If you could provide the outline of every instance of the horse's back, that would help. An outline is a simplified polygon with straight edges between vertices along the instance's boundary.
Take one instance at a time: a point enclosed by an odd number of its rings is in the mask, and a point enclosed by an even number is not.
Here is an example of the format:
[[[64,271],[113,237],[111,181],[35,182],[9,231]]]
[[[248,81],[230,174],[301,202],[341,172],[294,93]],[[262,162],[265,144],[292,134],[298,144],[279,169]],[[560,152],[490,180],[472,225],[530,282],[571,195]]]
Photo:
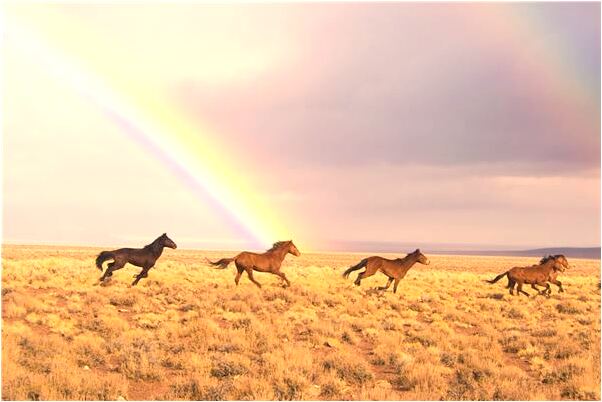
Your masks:
[[[540,282],[547,279],[547,277],[550,274],[546,272],[539,266],[530,266],[528,267],[515,267],[509,270],[509,275],[514,278],[524,281],[529,282]]]
[[[269,253],[259,253],[249,252],[245,251],[236,256],[235,259],[236,264],[241,265],[245,267],[252,267],[255,271],[266,272],[271,271],[276,268],[277,263],[275,259],[273,254]]]
[[[396,259],[389,259],[379,256],[371,256],[366,259],[367,263],[370,264],[376,264],[385,266],[386,265],[390,265],[392,266],[397,265],[398,260]]]
[[[236,256],[235,259],[236,262],[243,265],[254,265],[259,258],[263,256],[262,255],[257,253],[245,251],[243,251]]]
[[[115,250],[111,251],[111,253],[118,255],[131,254],[137,250],[141,250],[140,249],[128,248],[122,248]]]
[[[377,256],[373,256],[366,259],[366,265],[374,269],[379,269],[383,271],[383,272],[387,271],[391,271],[391,270],[396,268],[395,260],[390,260],[383,257]]]
[[[142,266],[146,265],[153,259],[149,251],[145,249],[129,248],[121,248],[112,252],[115,256],[115,260],[121,260],[136,266]]]
[[[140,249],[128,248],[121,248],[113,251],[114,253],[121,252],[130,252],[135,250],[139,250]]]

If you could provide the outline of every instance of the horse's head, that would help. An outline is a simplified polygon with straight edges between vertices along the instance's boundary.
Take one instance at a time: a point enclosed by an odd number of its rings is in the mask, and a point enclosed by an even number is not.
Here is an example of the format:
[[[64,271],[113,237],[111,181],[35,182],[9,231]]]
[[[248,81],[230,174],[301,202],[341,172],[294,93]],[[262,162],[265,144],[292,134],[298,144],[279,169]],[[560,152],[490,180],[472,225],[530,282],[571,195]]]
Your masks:
[[[552,255],[544,256],[540,261],[541,265],[548,263],[549,264],[553,264],[553,270],[563,272],[567,269],[571,268],[565,256],[561,254],[558,255]]]
[[[568,261],[564,255],[560,254],[561,255],[557,255],[553,256],[554,262],[555,260],[554,269],[558,271],[563,272],[567,269],[571,268],[568,262]]]
[[[295,256],[300,256],[300,253],[296,246],[294,244],[292,240],[291,240],[287,242],[289,243],[289,244],[288,253],[289,253]]]
[[[160,236],[161,243],[164,247],[168,247],[174,249],[178,248],[177,247],[176,243],[168,237],[166,233],[165,233]]]
[[[419,250],[421,249],[417,249],[411,254],[414,254],[416,257],[418,262],[425,265],[429,265],[430,264],[430,260]]]

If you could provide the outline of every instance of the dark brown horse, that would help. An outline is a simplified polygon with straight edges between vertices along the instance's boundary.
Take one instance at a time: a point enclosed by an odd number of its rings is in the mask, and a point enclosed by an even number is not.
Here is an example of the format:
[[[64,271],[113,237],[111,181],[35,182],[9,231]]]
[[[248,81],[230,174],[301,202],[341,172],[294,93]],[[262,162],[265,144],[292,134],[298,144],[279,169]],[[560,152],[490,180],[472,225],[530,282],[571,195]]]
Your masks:
[[[280,271],[281,266],[285,256],[289,253],[295,256],[299,256],[301,254],[291,240],[287,241],[280,241],[273,244],[272,248],[261,254],[250,252],[242,252],[232,258],[224,258],[214,262],[207,259],[207,262],[214,266],[218,266],[224,270],[230,263],[234,261],[237,269],[237,274],[234,280],[237,286],[243,271],[246,271],[250,280],[261,289],[261,284],[254,279],[253,275],[253,271],[266,272],[276,275],[286,282],[287,286],[291,285],[285,274]]]
[[[568,261],[564,255],[558,255],[547,258],[542,258],[544,262],[534,266],[522,267],[515,267],[499,275],[492,280],[485,281],[492,284],[507,276],[509,281],[508,287],[510,294],[514,295],[514,286],[517,285],[517,296],[522,293],[529,297],[528,293],[522,290],[523,284],[530,284],[533,289],[537,290],[539,294],[543,294],[548,296],[551,292],[549,282],[555,279],[558,272],[563,272],[568,265]],[[547,287],[543,292],[538,289],[536,285]]]
[[[359,273],[357,278],[354,283],[358,286],[361,284],[361,280],[365,278],[373,275],[378,271],[380,271],[389,277],[387,284],[383,287],[378,288],[386,291],[394,280],[393,292],[396,293],[399,281],[404,278],[409,269],[417,262],[426,265],[431,264],[426,256],[421,253],[418,248],[414,251],[403,258],[399,258],[392,260],[387,259],[377,256],[372,256],[362,260],[356,265],[351,267],[342,274],[346,279],[351,272],[366,267],[365,271]]]
[[[113,272],[124,267],[127,263],[143,268],[139,274],[134,276],[135,279],[132,284],[134,287],[139,281],[139,280],[148,276],[148,271],[154,266],[157,259],[161,256],[164,247],[176,249],[177,245],[164,233],[150,244],[141,249],[123,248],[111,251],[104,251],[100,253],[96,259],[96,265],[101,272],[103,271],[102,263],[112,258],[113,262],[109,263],[104,274],[100,279],[101,282],[112,276]]]

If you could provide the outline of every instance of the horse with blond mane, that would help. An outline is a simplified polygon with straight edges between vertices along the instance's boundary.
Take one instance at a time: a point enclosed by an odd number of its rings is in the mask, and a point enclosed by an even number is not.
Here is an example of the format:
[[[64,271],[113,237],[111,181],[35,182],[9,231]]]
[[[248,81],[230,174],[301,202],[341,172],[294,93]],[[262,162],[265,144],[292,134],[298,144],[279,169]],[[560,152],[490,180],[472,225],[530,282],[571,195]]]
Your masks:
[[[276,275],[286,282],[287,287],[290,286],[290,282],[284,273],[280,271],[282,263],[287,254],[291,254],[298,257],[301,254],[294,244],[292,240],[288,241],[279,241],[273,244],[272,248],[261,254],[252,252],[244,251],[231,258],[223,258],[217,261],[213,262],[207,259],[208,263],[221,269],[225,269],[232,261],[236,264],[237,272],[234,282],[238,285],[242,273],[246,272],[250,280],[261,289],[261,284],[253,278],[253,271],[264,272],[270,273]]]

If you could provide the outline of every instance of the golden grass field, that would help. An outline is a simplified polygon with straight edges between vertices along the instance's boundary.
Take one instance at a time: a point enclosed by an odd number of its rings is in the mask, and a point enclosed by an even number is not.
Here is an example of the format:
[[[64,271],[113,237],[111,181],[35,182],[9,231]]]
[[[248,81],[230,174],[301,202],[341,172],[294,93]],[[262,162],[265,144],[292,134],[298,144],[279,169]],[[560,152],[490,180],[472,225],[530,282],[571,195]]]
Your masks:
[[[139,269],[129,266],[115,273],[108,286],[96,286],[100,273],[93,264],[99,249],[88,248],[4,246],[2,258],[2,399],[268,399],[393,399],[484,399],[488,400],[559,399],[600,399],[600,261],[568,259],[576,268],[559,276],[567,292],[560,294],[554,285],[552,297],[511,297],[505,288],[506,278],[492,286],[482,281],[515,266],[536,263],[536,258],[427,255],[432,265],[415,265],[401,282],[397,294],[373,290],[387,281],[381,273],[364,280],[359,288],[353,285],[357,272],[347,280],[341,278],[342,271],[368,254],[305,254],[298,258],[288,255],[282,267],[293,285],[285,290],[276,276],[258,273],[254,277],[265,286],[260,290],[244,276],[238,289],[234,284],[234,265],[223,271],[206,266],[203,257],[234,256],[233,252],[209,252],[167,249],[153,270],[134,289],[128,286]]]

